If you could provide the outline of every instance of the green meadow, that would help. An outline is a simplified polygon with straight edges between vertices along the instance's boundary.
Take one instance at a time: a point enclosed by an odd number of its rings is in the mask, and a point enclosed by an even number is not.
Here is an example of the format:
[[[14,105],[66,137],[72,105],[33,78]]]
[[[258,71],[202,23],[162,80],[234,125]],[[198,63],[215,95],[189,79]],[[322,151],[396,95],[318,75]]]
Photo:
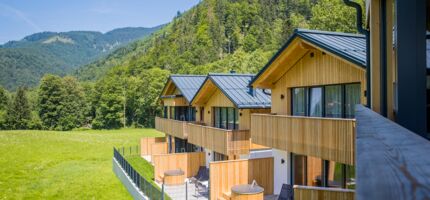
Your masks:
[[[113,147],[134,146],[139,145],[139,138],[146,136],[151,137],[163,135],[153,129],[121,129],[119,130],[106,130],[70,131],[66,132],[48,131],[0,131],[0,199],[131,199],[131,197],[112,171],[112,161]]]

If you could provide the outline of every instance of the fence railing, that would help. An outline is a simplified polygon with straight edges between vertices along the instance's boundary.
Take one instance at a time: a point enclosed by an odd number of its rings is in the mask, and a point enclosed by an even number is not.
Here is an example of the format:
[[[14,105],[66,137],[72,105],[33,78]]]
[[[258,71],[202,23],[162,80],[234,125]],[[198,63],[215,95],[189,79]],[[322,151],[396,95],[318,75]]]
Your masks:
[[[121,167],[126,173],[137,187],[141,190],[141,192],[145,194],[148,198],[152,200],[169,199],[165,194],[164,196],[164,191],[161,190],[153,184],[151,180],[147,180],[136,171],[124,157],[128,152],[128,155],[139,155],[139,149],[137,145],[137,148],[117,148],[119,149],[114,148],[114,157]]]

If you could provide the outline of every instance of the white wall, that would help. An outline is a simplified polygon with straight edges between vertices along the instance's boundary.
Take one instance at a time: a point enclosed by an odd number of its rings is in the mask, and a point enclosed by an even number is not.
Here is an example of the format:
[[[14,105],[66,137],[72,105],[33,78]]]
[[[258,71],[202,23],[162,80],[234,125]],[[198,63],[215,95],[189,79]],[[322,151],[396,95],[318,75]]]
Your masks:
[[[266,158],[271,157],[273,156],[272,149],[267,149],[263,150],[251,150],[249,155],[249,159]]]
[[[290,153],[285,151],[283,151],[276,149],[272,149],[272,154],[274,158],[274,194],[279,194],[280,190],[281,190],[282,184],[288,184],[290,179],[290,175],[289,170],[291,166],[290,159]],[[284,161],[283,165],[282,162],[282,158]]]
[[[209,163],[213,161],[213,151],[209,149],[205,148],[204,147],[204,151],[206,156],[206,167],[209,168]]]

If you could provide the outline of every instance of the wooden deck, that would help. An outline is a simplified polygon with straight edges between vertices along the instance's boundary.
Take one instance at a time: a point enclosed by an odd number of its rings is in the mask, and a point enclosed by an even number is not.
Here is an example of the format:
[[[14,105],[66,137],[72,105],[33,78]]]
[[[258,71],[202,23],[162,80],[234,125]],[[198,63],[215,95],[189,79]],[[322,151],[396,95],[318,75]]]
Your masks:
[[[185,139],[186,139],[188,135],[187,124],[189,122],[185,121],[181,121],[157,117],[155,119],[155,129],[159,131],[178,138]]]
[[[351,165],[355,163],[355,119],[302,117],[282,115],[254,114],[251,117],[251,132],[252,142],[258,144],[298,154],[312,156]]]
[[[250,134],[249,130],[229,130],[217,128],[201,125],[189,123],[188,126],[189,131],[188,136],[188,142],[202,147],[207,148],[222,154],[227,155],[233,155],[248,154],[251,146],[250,138]]]

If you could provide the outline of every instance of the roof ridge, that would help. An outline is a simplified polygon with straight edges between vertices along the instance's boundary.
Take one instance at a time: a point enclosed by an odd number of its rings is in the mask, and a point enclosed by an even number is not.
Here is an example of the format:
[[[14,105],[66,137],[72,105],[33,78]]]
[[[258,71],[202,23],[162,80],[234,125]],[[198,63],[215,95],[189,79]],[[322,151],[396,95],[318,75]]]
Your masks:
[[[170,77],[206,77],[206,75],[201,75],[187,74],[171,74]]]
[[[232,73],[208,73],[208,76],[255,76],[255,74],[248,74]]]
[[[318,34],[335,35],[339,36],[354,37],[365,37],[365,35],[359,34],[350,33],[340,32],[324,31],[320,30],[302,29],[295,29],[294,32],[299,34],[302,33],[309,33]]]

